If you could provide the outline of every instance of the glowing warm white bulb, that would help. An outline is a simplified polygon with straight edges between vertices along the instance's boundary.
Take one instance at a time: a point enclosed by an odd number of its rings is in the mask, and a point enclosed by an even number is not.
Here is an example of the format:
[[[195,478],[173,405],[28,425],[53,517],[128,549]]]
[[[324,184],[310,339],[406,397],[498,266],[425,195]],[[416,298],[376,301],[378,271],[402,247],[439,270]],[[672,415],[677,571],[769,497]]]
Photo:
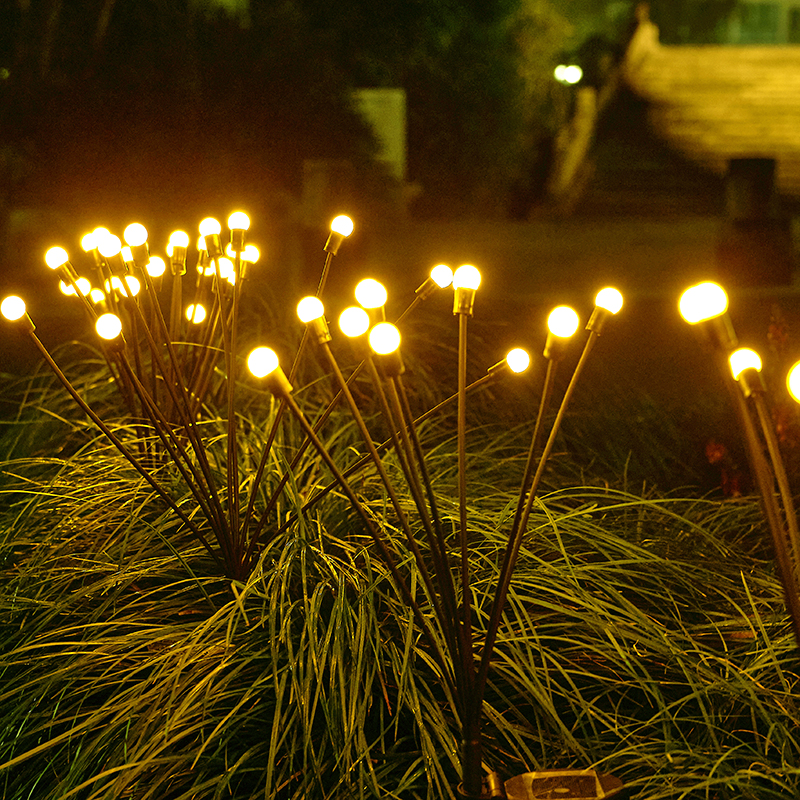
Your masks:
[[[208,217],[204,219],[200,222],[199,229],[200,234],[205,237],[220,234],[221,230],[221,225],[217,219]]]
[[[394,352],[399,348],[401,338],[399,330],[392,323],[384,322],[373,327],[369,334],[369,343],[372,349],[378,354],[385,355]]]
[[[511,370],[516,373],[521,373],[528,369],[530,362],[530,356],[523,348],[515,348],[510,350],[506,357],[506,363]]]
[[[606,287],[599,292],[594,300],[597,307],[603,308],[614,314],[618,313],[623,304],[623,298],[621,293],[616,289],[612,287]]]
[[[238,230],[245,231],[249,229],[250,223],[250,218],[246,213],[239,211],[232,213],[229,217],[227,222],[229,230]]]
[[[794,400],[800,403],[800,360],[791,367],[787,376],[787,387]]]
[[[117,337],[121,333],[122,325],[120,318],[114,314],[106,313],[97,318],[95,325],[98,336],[107,340],[111,340]]]
[[[722,287],[713,282],[703,282],[689,288],[682,294],[679,304],[680,313],[688,323],[693,324],[722,315],[727,310],[728,302],[727,295]]]
[[[368,313],[361,306],[352,306],[347,308],[340,314],[338,322],[341,330],[348,337],[357,337],[363,335],[369,329],[370,321]]]
[[[475,290],[479,287],[481,280],[480,273],[476,267],[467,264],[459,267],[455,272],[453,276],[453,289],[464,288]]]
[[[256,263],[260,257],[260,253],[257,247],[249,243],[245,248],[241,255],[242,260],[252,264]]]
[[[571,337],[577,330],[579,323],[579,318],[577,313],[571,308],[567,306],[560,306],[551,311],[547,323],[549,331],[554,335],[564,338]]]
[[[0,312],[4,318],[10,321],[16,321],[26,314],[26,306],[23,300],[19,296],[13,295],[5,297],[0,306]]]
[[[431,269],[430,276],[440,288],[445,288],[451,285],[453,281],[453,271],[448,265],[442,264],[438,264]]]
[[[132,246],[141,246],[147,241],[148,233],[145,227],[139,223],[132,223],[126,227],[123,233],[123,237],[127,245]]]
[[[84,235],[81,239],[81,247],[85,252],[89,252],[96,248],[96,238],[94,232],[89,232]]]
[[[62,266],[69,261],[69,257],[67,251],[60,247],[52,247],[45,253],[45,262],[49,268],[56,269]]]
[[[206,319],[206,310],[204,306],[200,304],[190,304],[186,309],[185,314],[188,321],[198,325]]]
[[[151,256],[147,265],[146,266],[146,270],[149,276],[154,277],[159,277],[163,275],[166,269],[166,265],[163,259],[158,256]]]
[[[113,276],[104,282],[105,292],[109,294],[112,290],[116,291],[124,296],[127,296],[126,288],[121,278],[117,276]]]
[[[189,244],[189,237],[186,232],[178,230],[172,233],[169,238],[169,243],[173,249],[176,247],[187,248]],[[168,254],[172,254],[168,250]]]
[[[225,252],[226,256],[232,259],[236,257],[236,252],[233,247],[232,243],[228,243],[225,248]]]
[[[232,261],[226,257],[222,257],[217,260],[219,273],[220,278],[224,279],[231,280],[235,274],[234,265]]]
[[[303,323],[308,323],[316,319],[321,318],[324,314],[324,308],[322,303],[317,297],[311,296],[306,296],[298,303],[297,310],[297,315]]]
[[[104,258],[110,258],[118,255],[121,251],[121,240],[116,236],[110,233],[98,243],[98,250]]]
[[[259,347],[250,352],[248,357],[247,364],[250,371],[255,377],[261,378],[265,377],[279,367],[279,361],[277,355],[271,348],[265,347]]]
[[[76,290],[73,285],[60,280],[59,283],[59,291],[66,296],[72,296],[76,294]]]
[[[94,249],[98,249],[101,243],[107,236],[111,235],[109,230],[106,228],[101,226],[94,229],[91,234],[93,241]]]
[[[387,291],[383,285],[379,281],[370,278],[362,280],[356,287],[355,292],[355,297],[362,307],[367,308],[380,308],[385,304],[388,296]]]
[[[124,281],[127,286],[128,291],[126,295],[134,296],[138,295],[141,289],[141,283],[138,278],[132,275],[124,275]]]
[[[89,297],[92,302],[96,304],[105,301],[105,294],[101,289],[97,288],[93,288],[89,293]]]
[[[753,369],[760,372],[762,368],[762,361],[759,355],[754,350],[747,348],[740,348],[729,355],[729,363],[733,377],[738,381],[741,374],[744,370]]]
[[[346,215],[337,215],[332,221],[330,227],[332,231],[341,235],[347,237],[351,234],[354,228],[354,224],[351,218]]]

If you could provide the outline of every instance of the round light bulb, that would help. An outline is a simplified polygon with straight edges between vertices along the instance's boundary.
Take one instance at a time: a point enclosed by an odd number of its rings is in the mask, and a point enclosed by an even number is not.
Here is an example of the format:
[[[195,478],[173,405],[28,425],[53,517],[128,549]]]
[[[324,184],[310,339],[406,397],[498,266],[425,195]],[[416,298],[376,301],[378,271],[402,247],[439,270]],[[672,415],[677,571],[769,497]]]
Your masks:
[[[219,235],[221,231],[221,225],[217,219],[208,217],[204,219],[200,222],[199,229],[200,234],[204,236]]]
[[[5,298],[0,305],[0,312],[4,318],[10,321],[16,321],[26,314],[26,306],[24,301],[19,296],[11,295]]]
[[[173,247],[171,248],[178,247],[187,248],[189,244],[189,237],[186,232],[178,230],[172,233],[169,238],[169,244]],[[172,254],[168,249],[168,254]]]
[[[124,261],[128,264],[132,264],[134,260],[131,247],[126,245],[121,248],[121,253]]]
[[[222,257],[217,260],[220,278],[224,279],[231,280],[235,273],[233,261],[225,257]]]
[[[247,364],[250,371],[255,377],[260,378],[265,377],[279,367],[279,361],[277,355],[271,348],[265,347],[259,347],[250,352],[247,360]]]
[[[800,402],[800,360],[791,367],[787,376],[787,387],[791,395],[795,401]]]
[[[225,252],[226,256],[232,259],[236,257],[236,252],[233,247],[232,243],[228,243],[225,248]]]
[[[52,247],[45,253],[45,262],[49,268],[56,269],[64,265],[70,260],[67,252],[64,248],[58,247]]]
[[[98,250],[104,258],[110,258],[118,255],[121,251],[121,240],[116,236],[110,233],[98,243]]]
[[[120,318],[114,314],[106,313],[97,318],[95,325],[96,331],[100,337],[107,340],[111,340],[117,337],[121,333],[122,325]]]
[[[147,265],[146,266],[146,271],[150,277],[159,277],[163,275],[166,270],[166,265],[163,259],[158,256],[151,256]]]
[[[185,314],[188,321],[198,325],[206,319],[206,310],[204,306],[200,304],[190,304],[186,309]]]
[[[239,211],[232,213],[229,217],[227,222],[229,230],[236,230],[247,231],[250,226],[250,218],[246,213]]]
[[[446,288],[452,284],[453,280],[453,271],[448,265],[442,264],[438,264],[431,269],[430,276],[437,285],[441,288]]]
[[[89,297],[92,302],[96,304],[105,301],[105,293],[101,289],[97,288],[93,288],[89,293]]]
[[[355,293],[356,300],[365,308],[380,308],[385,304],[388,296],[387,291],[383,285],[379,281],[369,278],[363,280],[356,286]]]
[[[459,267],[455,272],[453,276],[453,285],[454,289],[465,288],[475,290],[479,287],[481,280],[480,273],[476,267],[467,264]]]
[[[728,302],[727,295],[722,287],[713,282],[707,281],[691,287],[682,294],[679,304],[680,313],[688,323],[693,324],[722,315],[727,310]]]
[[[104,286],[106,293],[111,293],[112,291],[116,291],[124,296],[127,296],[126,288],[119,276],[113,276],[104,282]]]
[[[89,232],[84,235],[81,239],[81,247],[85,252],[89,252],[96,248],[96,238],[94,232]]]
[[[383,322],[373,327],[369,334],[369,343],[372,349],[378,354],[385,355],[396,351],[399,347],[401,338],[400,333],[396,326],[387,322]]]
[[[623,304],[623,298],[621,293],[616,289],[612,287],[606,287],[599,292],[595,299],[595,305],[605,309],[614,314],[618,313]]]
[[[297,315],[303,323],[308,323],[316,319],[321,318],[324,314],[324,307],[321,301],[316,296],[306,296],[298,303],[297,310]]]
[[[332,221],[330,227],[332,231],[341,235],[347,237],[353,232],[354,224],[351,218],[346,215],[337,215]]]
[[[744,370],[753,369],[760,372],[762,368],[762,361],[759,355],[754,350],[747,348],[740,348],[729,355],[729,361],[732,374],[734,379],[738,381],[741,374]]]
[[[94,229],[92,233],[94,249],[99,249],[99,247],[102,242],[107,236],[111,235],[109,230],[106,228],[101,226]]]
[[[579,318],[577,313],[571,308],[567,306],[560,306],[552,310],[548,318],[547,324],[549,330],[553,335],[565,338],[571,337],[577,330],[579,323]]]
[[[63,280],[59,280],[59,291],[66,296],[72,296],[76,294],[76,290],[72,284],[64,282]]]
[[[252,264],[256,263],[260,257],[260,253],[257,247],[249,243],[245,248],[241,255],[242,260]]]
[[[144,245],[148,237],[148,233],[145,227],[139,223],[132,223],[126,227],[123,233],[123,237],[127,245],[132,246],[130,247]]]
[[[347,308],[340,314],[338,322],[340,329],[346,336],[354,338],[363,335],[369,329],[370,323],[370,319],[368,314],[361,306],[352,306]]]
[[[127,275],[123,277],[126,285],[127,283],[128,293],[132,296],[137,296],[141,289],[141,283],[138,278],[132,275]]]
[[[523,348],[514,348],[508,352],[506,359],[506,363],[511,370],[516,373],[521,373],[528,369],[530,362],[530,356]]]

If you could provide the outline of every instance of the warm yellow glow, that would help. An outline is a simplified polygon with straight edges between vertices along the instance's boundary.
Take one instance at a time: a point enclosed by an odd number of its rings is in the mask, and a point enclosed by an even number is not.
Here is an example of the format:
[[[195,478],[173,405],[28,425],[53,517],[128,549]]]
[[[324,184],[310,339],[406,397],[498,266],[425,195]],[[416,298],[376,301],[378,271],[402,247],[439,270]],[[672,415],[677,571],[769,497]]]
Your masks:
[[[385,355],[396,351],[399,347],[401,338],[399,330],[392,323],[384,322],[373,327],[369,334],[369,343],[372,349],[378,354]]]
[[[132,246],[139,246],[145,244],[148,237],[148,233],[145,227],[139,223],[132,223],[126,227],[123,233],[123,237],[127,245]]]
[[[260,257],[260,253],[257,247],[249,243],[245,248],[241,255],[242,260],[252,264],[256,263]]]
[[[233,261],[225,257],[221,257],[217,259],[219,275],[222,279],[231,280],[235,274]]]
[[[99,247],[102,242],[107,236],[111,235],[109,230],[106,228],[101,226],[96,228],[92,231],[91,235],[93,239],[93,249],[99,249]]]
[[[612,287],[606,287],[599,292],[594,300],[597,307],[603,308],[614,314],[618,313],[623,304],[623,298],[621,293],[616,289]]]
[[[308,323],[316,319],[321,318],[324,314],[324,307],[321,301],[316,296],[307,296],[300,300],[297,306],[297,315],[303,323]]]
[[[221,230],[221,225],[219,221],[214,218],[204,218],[200,223],[199,228],[199,233],[205,237],[220,234]]]
[[[442,264],[438,264],[431,269],[430,276],[437,285],[441,288],[445,288],[451,285],[453,281],[453,271],[448,265]]]
[[[236,257],[236,252],[233,247],[232,243],[228,243],[225,248],[225,255],[232,259]]]
[[[113,276],[104,282],[104,287],[107,294],[113,290],[127,297],[126,289],[120,277],[116,276]]]
[[[583,72],[580,66],[576,65],[565,65],[561,64],[556,67],[554,71],[554,77],[561,83],[569,85],[574,85],[580,82],[583,76]]]
[[[96,248],[96,238],[93,232],[91,232],[84,235],[81,240],[81,247],[85,252],[89,252]]]
[[[530,362],[530,356],[523,348],[514,348],[507,354],[506,359],[509,368],[516,373],[521,373],[528,369]]]
[[[98,336],[107,340],[111,340],[117,337],[121,332],[122,328],[122,324],[119,317],[114,314],[106,313],[97,318],[95,325]]]
[[[76,295],[76,290],[75,286],[82,296],[87,296],[91,291],[91,284],[89,280],[83,277],[79,277],[75,282],[75,285],[61,281],[59,281],[59,289],[64,295],[71,296]]]
[[[355,293],[356,300],[365,308],[380,308],[385,304],[388,296],[387,291],[383,285],[379,281],[369,278],[363,280],[356,286]]]
[[[185,315],[188,321],[198,325],[206,319],[206,310],[204,306],[200,304],[190,304],[185,311]]]
[[[128,292],[126,295],[134,296],[134,297],[138,295],[141,289],[141,283],[138,278],[132,275],[124,275],[124,281],[127,286]]]
[[[59,291],[63,294],[67,296],[72,296],[76,294],[76,291],[72,284],[67,283],[60,279],[59,284]]]
[[[754,350],[747,348],[740,348],[730,354],[729,359],[730,366],[733,377],[738,381],[741,374],[744,370],[753,369],[760,372],[762,368],[762,362],[760,357]]]
[[[369,329],[370,321],[369,316],[365,310],[359,306],[352,306],[347,308],[340,314],[338,322],[340,329],[346,336],[354,338],[363,335]]]
[[[132,252],[131,247],[126,245],[121,248],[121,253],[124,261],[128,264],[132,264],[134,260]]]
[[[146,266],[146,270],[149,276],[154,277],[159,277],[163,275],[166,269],[166,265],[163,259],[158,256],[151,256],[147,265]]]
[[[260,378],[265,377],[279,367],[279,361],[277,355],[271,348],[265,347],[259,347],[250,352],[247,360],[247,364],[250,371],[255,377]]]
[[[577,313],[571,308],[567,306],[560,306],[552,310],[548,318],[547,324],[549,330],[553,335],[565,338],[571,337],[577,330],[579,323],[579,318]]]
[[[187,248],[189,244],[189,237],[186,232],[178,230],[172,233],[169,238],[169,244],[173,247],[171,248],[178,247]],[[168,254],[171,255],[171,252],[168,248]]]
[[[98,250],[104,258],[110,258],[118,255],[121,251],[121,240],[116,236],[110,233],[98,242]]]
[[[0,312],[4,318],[10,321],[16,321],[26,314],[26,306],[23,300],[19,296],[11,295],[5,298],[0,305]]]
[[[722,315],[727,310],[728,302],[727,295],[722,287],[713,282],[703,282],[689,288],[682,294],[679,304],[680,313],[688,323],[693,324]]]
[[[246,213],[239,211],[232,213],[227,220],[228,228],[231,230],[238,230],[245,231],[249,229],[250,223],[250,218]]]
[[[354,228],[354,224],[351,218],[346,215],[337,215],[332,221],[330,227],[332,231],[341,235],[347,237],[351,234]]]
[[[197,250],[204,253],[207,249],[205,241],[205,237],[201,235],[198,237],[197,244]]]
[[[479,287],[481,280],[481,275],[477,268],[472,265],[466,264],[458,267],[453,276],[453,289],[464,288],[475,290]]]
[[[89,297],[92,302],[96,304],[105,301],[105,294],[101,289],[97,288],[93,288],[89,293]]]
[[[45,262],[49,268],[56,269],[62,266],[70,260],[67,252],[64,248],[58,247],[52,247],[45,253]]]
[[[791,395],[795,401],[800,402],[800,360],[791,367],[787,376],[787,387]]]

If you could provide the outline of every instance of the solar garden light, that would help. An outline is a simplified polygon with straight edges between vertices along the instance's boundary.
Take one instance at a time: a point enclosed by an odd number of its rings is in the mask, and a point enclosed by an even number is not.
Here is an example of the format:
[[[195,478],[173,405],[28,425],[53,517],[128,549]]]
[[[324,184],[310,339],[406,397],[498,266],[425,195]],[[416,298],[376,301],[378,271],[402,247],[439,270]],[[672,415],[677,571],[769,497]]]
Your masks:
[[[737,347],[738,341],[727,311],[728,307],[728,295],[720,285],[711,281],[704,281],[689,288],[681,296],[679,303],[679,310],[685,321],[692,325],[697,325],[709,338],[713,345],[728,353]]]
[[[371,278],[367,278],[360,281],[355,288],[355,297],[360,306],[366,310],[373,326],[386,320],[385,311],[385,304],[388,298],[388,294],[384,285],[380,282]]]
[[[331,255],[336,255],[343,241],[352,234],[354,227],[352,219],[346,215],[338,215],[332,221],[330,225],[330,234],[322,250]]]

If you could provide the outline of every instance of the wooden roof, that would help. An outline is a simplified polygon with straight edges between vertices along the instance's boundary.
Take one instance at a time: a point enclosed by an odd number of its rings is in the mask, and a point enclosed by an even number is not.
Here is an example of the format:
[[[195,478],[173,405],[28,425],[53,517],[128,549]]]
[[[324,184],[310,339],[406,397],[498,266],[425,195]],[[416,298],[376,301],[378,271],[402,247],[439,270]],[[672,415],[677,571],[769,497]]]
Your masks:
[[[724,172],[728,159],[740,157],[769,157],[777,160],[777,187],[782,194],[800,196],[800,45],[733,46],[729,45],[663,45],[659,42],[658,29],[649,19],[641,19],[629,45],[623,65],[623,77],[633,91],[648,102],[650,121],[655,131],[674,148],[718,173]]]

